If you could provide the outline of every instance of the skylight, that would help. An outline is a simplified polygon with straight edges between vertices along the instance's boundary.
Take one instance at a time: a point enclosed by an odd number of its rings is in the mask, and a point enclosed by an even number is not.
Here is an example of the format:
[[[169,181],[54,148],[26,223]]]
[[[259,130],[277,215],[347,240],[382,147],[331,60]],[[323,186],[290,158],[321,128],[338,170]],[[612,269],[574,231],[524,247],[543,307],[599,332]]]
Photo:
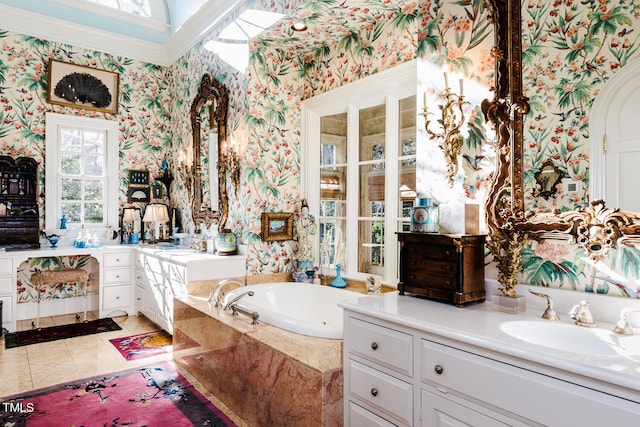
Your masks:
[[[148,0],[87,0],[87,1],[108,7],[135,15],[148,18],[152,18],[151,8]]]
[[[248,65],[249,54],[248,45],[248,41],[281,19],[284,15],[278,13],[248,9],[223,29],[215,39],[211,40],[204,45],[205,49],[217,54],[222,60],[226,62],[237,70],[244,73]]]

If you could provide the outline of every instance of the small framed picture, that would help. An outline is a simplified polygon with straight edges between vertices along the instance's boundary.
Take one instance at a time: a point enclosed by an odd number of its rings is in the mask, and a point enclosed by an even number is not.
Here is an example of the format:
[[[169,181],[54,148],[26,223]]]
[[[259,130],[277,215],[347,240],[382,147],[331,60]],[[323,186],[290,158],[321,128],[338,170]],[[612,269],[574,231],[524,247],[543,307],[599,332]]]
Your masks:
[[[129,170],[129,186],[149,186],[149,171],[143,170]]]
[[[276,213],[270,212],[263,212],[262,217],[261,228],[263,241],[272,241],[293,240],[293,213],[288,213],[280,212]]]
[[[148,203],[150,200],[150,186],[129,186],[128,193],[128,201],[131,203],[137,202]]]
[[[119,73],[59,61],[51,59],[48,66],[48,103],[71,107],[116,114],[118,110],[119,90]]]

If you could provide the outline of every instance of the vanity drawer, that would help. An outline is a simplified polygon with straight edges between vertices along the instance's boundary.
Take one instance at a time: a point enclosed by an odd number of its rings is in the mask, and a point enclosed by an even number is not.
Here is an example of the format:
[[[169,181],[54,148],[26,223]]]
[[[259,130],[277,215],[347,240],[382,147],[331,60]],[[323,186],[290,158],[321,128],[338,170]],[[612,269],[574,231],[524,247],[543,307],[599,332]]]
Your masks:
[[[422,339],[421,344],[421,379],[423,383],[433,385],[435,392],[447,394],[462,394],[476,397],[493,406],[544,425],[580,425],[585,423],[575,422],[578,415],[580,419],[589,420],[589,425],[609,425],[613,419],[616,425],[637,425],[637,417],[640,412],[640,405],[620,398],[550,376],[537,373],[433,341]],[[487,389],[494,390],[509,390],[505,393],[487,393]],[[548,409],[541,412],[540,408]],[[535,406],[529,403],[536,402]]]
[[[6,276],[11,277],[13,272],[13,260],[10,258],[6,258],[4,259],[0,259],[0,277],[2,277]]]
[[[127,252],[127,253],[118,252],[120,253],[104,253],[104,267],[107,268],[120,267],[127,266],[131,266],[131,253]]]
[[[105,284],[130,283],[131,281],[131,274],[132,276],[131,268],[118,268],[114,269],[104,269],[104,276]]]
[[[352,398],[356,398],[371,406],[377,411],[390,417],[404,425],[412,425],[413,403],[413,386],[410,384],[353,360],[349,359],[349,373],[350,377],[348,386],[349,390],[349,394]]]
[[[13,281],[11,276],[7,277],[0,277],[0,294],[12,294],[14,285],[13,286]]]
[[[353,402],[349,401],[347,418],[349,427],[394,427],[395,425],[387,421],[368,410],[358,405]]]
[[[372,361],[401,374],[411,377],[413,374],[413,336],[409,334],[350,317],[348,321],[350,348],[351,353]]]
[[[129,307],[131,302],[130,300],[131,298],[130,294],[131,290],[130,286],[124,285],[120,286],[107,286],[103,288],[103,310],[107,311],[119,309],[125,307]]]

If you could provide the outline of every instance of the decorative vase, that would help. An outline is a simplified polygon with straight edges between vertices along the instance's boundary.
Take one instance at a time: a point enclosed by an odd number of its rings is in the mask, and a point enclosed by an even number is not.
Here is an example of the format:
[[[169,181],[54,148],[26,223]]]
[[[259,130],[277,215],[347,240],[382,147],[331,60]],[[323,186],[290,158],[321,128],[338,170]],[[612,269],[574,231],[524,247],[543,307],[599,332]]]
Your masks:
[[[347,285],[346,281],[341,277],[341,264],[337,264],[336,267],[336,278],[331,282],[331,286],[333,287],[340,288],[345,288]]]
[[[215,246],[217,255],[233,255],[237,253],[237,240],[235,234],[228,229],[224,229],[218,233],[215,238]]]

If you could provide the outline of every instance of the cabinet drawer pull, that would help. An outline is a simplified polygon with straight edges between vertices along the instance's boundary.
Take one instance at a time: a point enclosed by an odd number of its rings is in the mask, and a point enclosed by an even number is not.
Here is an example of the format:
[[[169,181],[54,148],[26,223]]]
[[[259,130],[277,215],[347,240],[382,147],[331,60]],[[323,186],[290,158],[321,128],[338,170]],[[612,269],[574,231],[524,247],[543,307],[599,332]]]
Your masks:
[[[120,259],[118,258],[116,258],[116,262],[120,262]]]
[[[434,369],[437,375],[441,375],[442,374],[444,370],[443,366],[442,366],[438,364],[436,365],[435,365]]]
[[[449,256],[451,255],[451,251],[450,250],[446,250],[445,253],[448,257]]]
[[[378,349],[378,345],[375,341],[371,343],[371,347],[373,351],[374,349],[374,351]]]
[[[116,300],[119,300],[121,298],[118,296],[116,296]]]
[[[374,387],[373,389],[372,387],[370,392],[372,396],[376,397],[378,394],[378,389]]]

